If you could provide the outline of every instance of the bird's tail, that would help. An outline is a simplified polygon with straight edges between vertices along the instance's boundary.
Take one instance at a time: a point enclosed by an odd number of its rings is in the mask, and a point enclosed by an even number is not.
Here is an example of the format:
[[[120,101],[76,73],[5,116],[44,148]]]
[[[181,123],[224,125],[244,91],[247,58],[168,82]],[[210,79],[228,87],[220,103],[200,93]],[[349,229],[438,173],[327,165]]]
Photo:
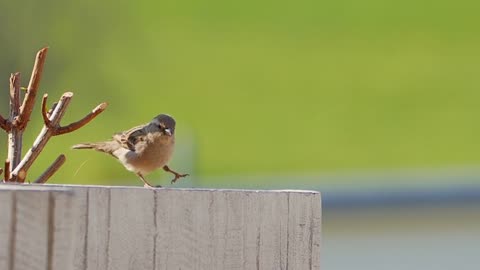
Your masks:
[[[107,142],[87,143],[83,143],[77,144],[72,146],[72,149],[93,149],[97,151],[107,153],[115,157],[114,152],[120,147],[119,144],[113,141],[105,141]]]
[[[97,146],[99,145],[95,143],[81,143],[79,144],[74,145],[70,148],[75,149],[95,149],[96,145]]]

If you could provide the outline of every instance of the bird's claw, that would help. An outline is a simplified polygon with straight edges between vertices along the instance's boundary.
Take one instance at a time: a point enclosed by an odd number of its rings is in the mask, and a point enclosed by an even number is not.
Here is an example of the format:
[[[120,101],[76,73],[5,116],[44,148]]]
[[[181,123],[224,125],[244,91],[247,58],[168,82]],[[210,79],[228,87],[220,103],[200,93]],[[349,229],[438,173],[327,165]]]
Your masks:
[[[173,184],[179,179],[190,175],[188,174],[181,174],[175,173],[175,178],[171,180],[171,184]]]

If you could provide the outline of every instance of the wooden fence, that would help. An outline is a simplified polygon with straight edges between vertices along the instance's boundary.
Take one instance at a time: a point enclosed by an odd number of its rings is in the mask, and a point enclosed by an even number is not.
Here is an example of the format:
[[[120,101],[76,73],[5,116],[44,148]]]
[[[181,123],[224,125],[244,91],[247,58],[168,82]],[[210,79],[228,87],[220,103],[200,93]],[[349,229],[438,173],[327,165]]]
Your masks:
[[[320,269],[320,246],[321,208],[320,193],[311,191],[281,191],[224,190],[190,189],[152,189],[128,187],[32,185],[0,185],[0,269],[11,270],[96,270],[149,269],[158,270],[196,269],[215,270],[246,269],[280,269],[285,270]]]

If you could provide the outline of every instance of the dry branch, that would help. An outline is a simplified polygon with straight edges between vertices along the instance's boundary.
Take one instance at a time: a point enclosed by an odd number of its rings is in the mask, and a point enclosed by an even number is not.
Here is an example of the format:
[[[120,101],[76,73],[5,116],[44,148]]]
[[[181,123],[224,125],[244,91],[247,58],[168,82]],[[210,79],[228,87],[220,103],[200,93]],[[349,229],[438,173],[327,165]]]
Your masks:
[[[63,127],[60,126],[60,122],[73,96],[73,92],[65,92],[62,96],[49,117],[46,111],[46,103],[47,97],[45,94],[42,101],[42,115],[43,115],[45,124],[35,141],[33,145],[25,155],[20,163],[12,173],[12,178],[20,182],[24,182],[26,173],[45,146],[48,141],[52,136],[59,135],[74,131],[86,124],[103,111],[106,107],[108,103],[103,103],[98,106],[89,114],[79,121]]]
[[[87,124],[92,120],[99,114],[105,110],[108,105],[105,101],[93,109],[90,113],[80,120],[63,127],[59,127],[56,131],[54,135],[61,135],[63,134],[72,132],[82,127]]]
[[[25,179],[18,179],[20,175],[21,170],[27,171],[36,159],[48,141],[54,133],[54,128],[50,128],[45,125],[44,126],[34,142],[32,147],[28,151],[18,166],[14,170],[11,177],[17,181],[23,182]],[[65,92],[62,96],[59,101],[57,106],[53,112],[50,118],[53,127],[57,126],[62,118],[69,103],[74,93],[69,92]]]
[[[20,182],[24,182],[27,176],[27,172],[44,148],[46,144],[52,136],[60,135],[75,131],[87,124],[107,108],[107,103],[102,103],[95,108],[88,114],[80,120],[65,126],[61,126],[60,122],[65,112],[74,93],[68,92],[64,93],[58,102],[53,104],[50,110],[47,111],[47,103],[48,95],[46,94],[42,97],[41,112],[44,125],[33,144],[21,160],[22,148],[22,135],[30,119],[34,105],[47,54],[48,48],[44,48],[37,52],[30,80],[22,104],[20,101],[20,73],[12,74],[10,78],[10,113],[8,119],[0,115],[0,128],[4,130],[8,133],[8,155],[3,172],[5,181]],[[35,182],[40,183],[44,183],[62,166],[66,159],[62,153],[53,163]]]
[[[34,183],[39,183],[43,184],[44,183],[63,165],[66,160],[66,159],[65,155],[61,154],[61,155],[57,157],[57,159],[53,162],[51,166],[46,169],[46,171],[35,180]]]
[[[42,74],[43,69],[46,57],[48,51],[48,47],[42,49],[37,53],[29,84],[27,88],[25,96],[22,105],[20,109],[20,114],[15,123],[22,131],[26,126],[30,118],[35,103],[35,99],[38,88]]]
[[[8,159],[10,162],[10,168],[13,169],[17,166],[20,161],[22,152],[22,143],[23,131],[15,126],[12,126],[8,133]],[[19,116],[20,112],[20,73],[15,73],[10,75],[10,112],[9,123],[15,123]]]

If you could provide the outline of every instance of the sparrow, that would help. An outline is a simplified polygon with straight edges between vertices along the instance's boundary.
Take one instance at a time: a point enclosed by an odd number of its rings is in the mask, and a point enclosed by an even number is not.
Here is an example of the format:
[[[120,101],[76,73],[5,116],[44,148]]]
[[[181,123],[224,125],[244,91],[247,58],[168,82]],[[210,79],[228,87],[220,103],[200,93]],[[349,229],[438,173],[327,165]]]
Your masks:
[[[135,127],[123,132],[115,133],[111,140],[93,143],[83,143],[72,146],[73,149],[92,149],[109,154],[114,157],[128,170],[138,175],[143,182],[145,187],[153,187],[145,178],[145,175],[161,167],[166,171],[173,174],[175,179],[171,180],[172,185],[180,178],[188,176],[190,174],[181,174],[172,170],[167,165],[173,154],[175,142],[175,128],[176,122],[170,115],[164,114],[160,114],[154,118],[149,123]]]

